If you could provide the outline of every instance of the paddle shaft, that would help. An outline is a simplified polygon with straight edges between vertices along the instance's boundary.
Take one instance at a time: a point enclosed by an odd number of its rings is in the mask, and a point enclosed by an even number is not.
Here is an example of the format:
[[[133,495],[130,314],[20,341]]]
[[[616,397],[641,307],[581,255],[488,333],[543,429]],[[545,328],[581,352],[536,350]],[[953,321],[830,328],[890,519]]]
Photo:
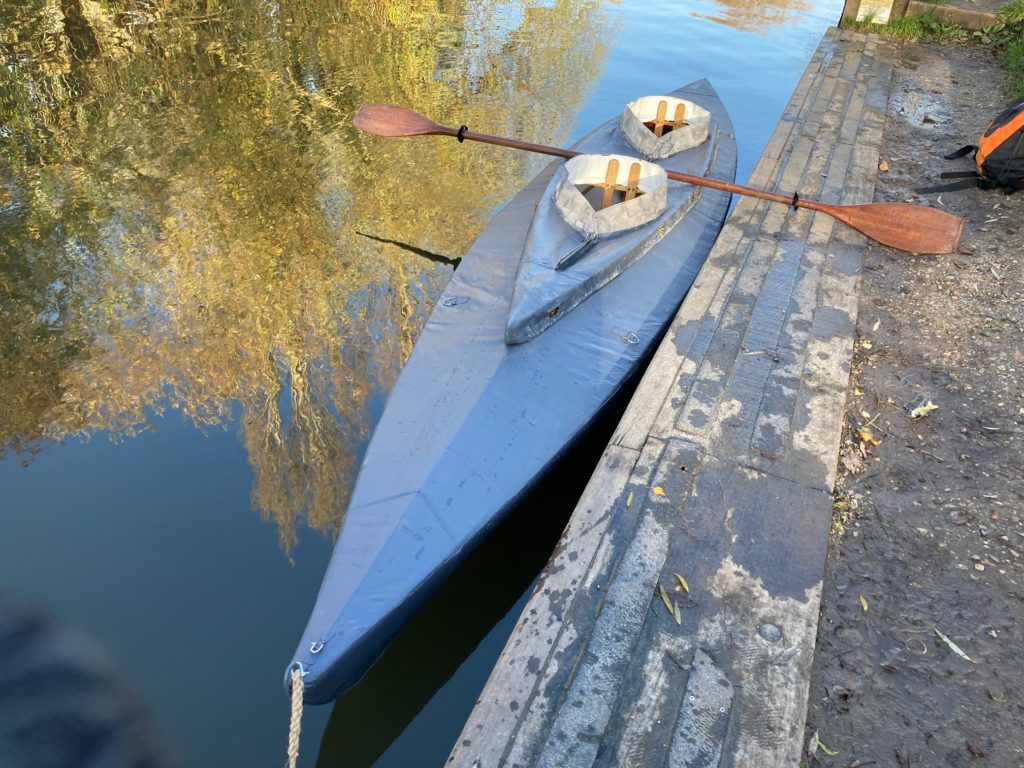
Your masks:
[[[955,251],[959,244],[964,224],[963,220],[953,214],[924,206],[905,203],[868,203],[857,205],[831,204],[778,193],[696,175],[667,171],[668,178],[695,185],[823,213],[840,221],[882,244],[910,252],[938,254]],[[353,119],[354,126],[371,134],[387,137],[401,137],[443,135],[559,157],[568,159],[577,156],[579,152],[497,136],[471,132],[466,126],[456,129],[441,125],[405,107],[383,104],[362,105]]]
[[[669,179],[731,193],[754,197],[799,208],[827,212],[831,207],[813,200],[806,200],[793,195],[787,195],[705,177],[667,170],[666,172]],[[576,151],[475,132],[466,129],[461,131],[461,139],[469,140],[569,159],[582,154]],[[438,126],[436,133],[460,138],[460,131],[445,126]]]

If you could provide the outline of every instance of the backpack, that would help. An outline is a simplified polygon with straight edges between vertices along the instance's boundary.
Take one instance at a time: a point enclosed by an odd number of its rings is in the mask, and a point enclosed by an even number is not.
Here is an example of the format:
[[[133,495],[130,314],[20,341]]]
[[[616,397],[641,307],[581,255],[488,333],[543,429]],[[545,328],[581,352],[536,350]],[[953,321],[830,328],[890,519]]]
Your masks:
[[[946,159],[957,159],[973,152],[977,170],[968,172],[949,172],[941,174],[943,179],[958,178],[965,180],[952,184],[915,190],[921,193],[948,191],[976,186],[982,189],[1000,188],[1005,194],[1011,194],[1019,189],[1024,189],[1024,97],[1012,104],[996,117],[983,132],[977,145],[968,145],[945,156]]]

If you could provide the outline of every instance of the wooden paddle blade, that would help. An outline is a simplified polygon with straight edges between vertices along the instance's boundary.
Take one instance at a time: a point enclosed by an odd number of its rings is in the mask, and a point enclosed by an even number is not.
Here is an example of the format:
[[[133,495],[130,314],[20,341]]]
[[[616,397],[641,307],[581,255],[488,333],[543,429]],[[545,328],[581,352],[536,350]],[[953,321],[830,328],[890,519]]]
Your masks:
[[[962,219],[950,213],[925,206],[903,203],[879,203],[856,205],[835,205],[816,203],[812,207],[832,216],[865,235],[887,246],[914,253],[927,254],[941,254],[955,252],[959,245],[964,223]]]
[[[410,109],[396,105],[384,104],[366,104],[361,106],[353,120],[353,125],[361,130],[374,135],[385,137],[404,137],[424,135],[453,134],[452,130],[436,123]]]

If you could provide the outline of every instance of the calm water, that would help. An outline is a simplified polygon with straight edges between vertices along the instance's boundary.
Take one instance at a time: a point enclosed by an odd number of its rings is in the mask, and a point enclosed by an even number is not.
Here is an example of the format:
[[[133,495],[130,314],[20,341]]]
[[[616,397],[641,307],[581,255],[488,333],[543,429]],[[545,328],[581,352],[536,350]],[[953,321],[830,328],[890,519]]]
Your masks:
[[[0,21],[0,589],[91,642],[145,706],[167,764],[183,766],[276,765],[283,761],[288,706],[279,681],[313,603],[363,447],[395,377],[451,268],[410,248],[448,257],[460,255],[494,212],[544,163],[535,157],[447,140],[387,141],[360,136],[348,123],[362,101],[397,101],[443,122],[546,143],[570,142],[635,98],[708,76],[730,109],[738,133],[741,179],[745,179],[825,28],[839,16],[842,0],[557,1],[553,2],[222,0],[1,0]],[[331,708],[307,709],[303,737],[304,765],[441,766],[594,459],[581,455],[575,470],[532,501],[453,581],[358,687]],[[0,698],[0,745],[6,711]]]

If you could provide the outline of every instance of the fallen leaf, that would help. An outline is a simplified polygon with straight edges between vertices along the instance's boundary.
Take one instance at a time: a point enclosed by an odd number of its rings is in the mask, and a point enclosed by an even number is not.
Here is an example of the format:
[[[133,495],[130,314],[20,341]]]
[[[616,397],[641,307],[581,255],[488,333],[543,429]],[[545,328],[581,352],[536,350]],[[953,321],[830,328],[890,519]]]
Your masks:
[[[860,345],[863,349],[868,350],[872,349],[872,345],[873,346],[871,342],[867,340],[862,340]]]
[[[889,171],[889,166],[887,162],[883,160],[879,163],[878,167],[879,171],[884,173]]]
[[[633,500],[634,494],[632,491],[628,494],[626,501],[626,507],[628,508],[631,504]]]
[[[854,388],[854,395],[859,396],[863,395],[863,391],[858,388]]]
[[[682,620],[680,608],[677,603],[673,603],[673,615],[677,625],[681,626]]]
[[[931,412],[938,409],[938,406],[929,399],[925,404],[917,407],[912,410],[910,414],[910,419],[919,419]]]
[[[869,412],[863,409],[860,413],[861,417],[868,421],[872,420],[871,419],[871,416]]]
[[[661,598],[667,609],[670,614],[674,615],[673,605],[668,593],[662,584],[659,583],[659,590]]]
[[[994,745],[993,740],[988,736],[983,736],[967,739],[966,744],[968,749],[974,757],[984,757],[991,750]]]
[[[868,610],[868,602],[864,596],[860,594],[859,599],[863,611],[865,614]]]
[[[976,663],[955,643],[948,637],[936,628],[934,630],[938,636],[942,639],[953,652],[971,663]]]
[[[865,427],[857,430],[857,435],[860,440],[873,446],[877,446],[881,444],[881,440],[876,439],[870,429]]]
[[[690,590],[686,581],[679,573],[673,573],[679,583],[679,585],[685,592],[689,593]]]
[[[660,497],[666,497],[666,494],[664,490],[661,486],[655,486],[652,490],[653,494]]]
[[[828,747],[816,736],[815,739],[817,745],[826,755],[831,756],[835,756],[839,754],[839,752]]]

